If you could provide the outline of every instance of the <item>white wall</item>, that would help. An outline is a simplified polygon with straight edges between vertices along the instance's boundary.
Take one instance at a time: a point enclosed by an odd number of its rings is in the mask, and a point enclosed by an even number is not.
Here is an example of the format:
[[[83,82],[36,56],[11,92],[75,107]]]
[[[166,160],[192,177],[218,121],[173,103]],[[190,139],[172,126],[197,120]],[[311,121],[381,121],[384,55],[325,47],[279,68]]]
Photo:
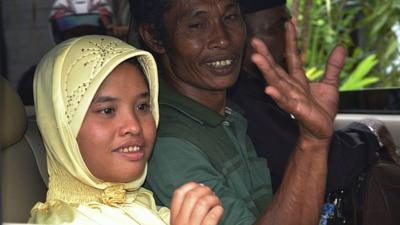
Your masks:
[[[15,86],[24,72],[29,69],[29,67],[37,63],[44,53],[48,51],[52,46],[52,45],[48,23],[48,17],[53,0],[1,0],[3,5],[3,22],[7,49],[8,69],[8,78]]]

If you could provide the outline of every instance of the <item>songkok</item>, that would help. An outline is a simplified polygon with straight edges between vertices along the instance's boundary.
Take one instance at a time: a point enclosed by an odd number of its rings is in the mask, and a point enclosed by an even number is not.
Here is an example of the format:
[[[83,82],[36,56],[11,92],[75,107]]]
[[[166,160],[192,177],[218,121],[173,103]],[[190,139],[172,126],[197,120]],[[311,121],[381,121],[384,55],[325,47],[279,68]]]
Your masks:
[[[284,5],[286,5],[286,0],[239,0],[239,2],[241,10],[242,13],[245,14],[251,13],[262,10],[279,6]]]

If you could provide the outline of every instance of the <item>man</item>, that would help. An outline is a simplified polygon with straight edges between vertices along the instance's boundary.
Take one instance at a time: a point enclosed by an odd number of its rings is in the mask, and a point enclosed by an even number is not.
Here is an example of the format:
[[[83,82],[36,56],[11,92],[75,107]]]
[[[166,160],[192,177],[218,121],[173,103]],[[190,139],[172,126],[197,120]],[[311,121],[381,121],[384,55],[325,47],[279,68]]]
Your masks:
[[[229,97],[244,110],[244,115],[248,122],[248,133],[254,145],[258,155],[267,159],[274,191],[278,188],[282,180],[288,160],[296,144],[299,133],[298,123],[287,113],[278,107],[271,97],[264,94],[265,81],[260,71],[250,59],[254,51],[250,44],[250,40],[254,37],[260,38],[268,47],[274,60],[283,68],[287,68],[285,56],[285,33],[284,23],[291,19],[290,14],[286,6],[286,0],[244,0],[240,2],[242,12],[247,28],[248,39],[244,56],[241,75],[234,87],[230,90]],[[327,192],[337,191],[350,185],[371,163],[377,159],[376,154],[379,148],[377,139],[367,126],[360,123],[353,123],[344,129],[336,131],[332,138],[329,155],[328,169]]]
[[[270,86],[265,90],[281,107],[294,115],[299,122],[300,128],[298,141],[288,165],[284,179],[280,188],[272,199],[268,170],[265,160],[257,157],[254,149],[246,134],[246,121],[236,108],[227,103],[226,94],[227,89],[234,84],[239,74],[243,48],[245,43],[245,27],[237,1],[230,0],[136,0],[131,2],[132,12],[142,41],[158,58],[162,75],[160,93],[160,123],[157,142],[149,166],[148,184],[162,203],[169,206],[173,190],[181,183],[189,180],[199,182],[210,187],[221,200],[224,207],[224,216],[221,224],[317,224],[319,217],[319,213],[325,190],[326,168],[329,144],[338,100],[337,79],[344,62],[345,49],[340,46],[336,47],[331,55],[323,81],[309,85],[301,68],[300,58],[296,53],[295,32],[293,24],[286,23],[287,34],[286,39],[287,53],[290,58],[288,65],[290,76],[275,63],[262,42],[256,39],[251,43],[258,52],[251,57],[263,73]],[[322,91],[328,95],[321,96]]]

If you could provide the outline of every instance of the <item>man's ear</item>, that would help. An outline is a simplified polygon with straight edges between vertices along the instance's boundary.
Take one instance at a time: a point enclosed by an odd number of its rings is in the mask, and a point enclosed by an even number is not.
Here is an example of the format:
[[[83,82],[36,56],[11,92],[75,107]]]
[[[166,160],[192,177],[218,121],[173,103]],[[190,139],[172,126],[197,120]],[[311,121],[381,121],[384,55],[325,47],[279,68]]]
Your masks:
[[[157,38],[154,29],[148,24],[141,24],[139,27],[139,33],[142,39],[147,46],[153,51],[159,54],[161,54],[165,53],[165,49],[163,45],[162,41]]]

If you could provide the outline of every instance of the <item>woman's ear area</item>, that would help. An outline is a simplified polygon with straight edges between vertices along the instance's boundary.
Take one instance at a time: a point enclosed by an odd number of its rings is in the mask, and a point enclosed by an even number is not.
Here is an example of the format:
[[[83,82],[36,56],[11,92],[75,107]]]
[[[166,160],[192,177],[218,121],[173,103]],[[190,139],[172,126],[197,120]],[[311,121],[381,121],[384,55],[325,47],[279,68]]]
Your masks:
[[[165,49],[161,40],[158,39],[152,26],[148,24],[143,24],[139,25],[139,32],[140,36],[146,45],[153,51],[159,54],[163,54],[165,53]]]

